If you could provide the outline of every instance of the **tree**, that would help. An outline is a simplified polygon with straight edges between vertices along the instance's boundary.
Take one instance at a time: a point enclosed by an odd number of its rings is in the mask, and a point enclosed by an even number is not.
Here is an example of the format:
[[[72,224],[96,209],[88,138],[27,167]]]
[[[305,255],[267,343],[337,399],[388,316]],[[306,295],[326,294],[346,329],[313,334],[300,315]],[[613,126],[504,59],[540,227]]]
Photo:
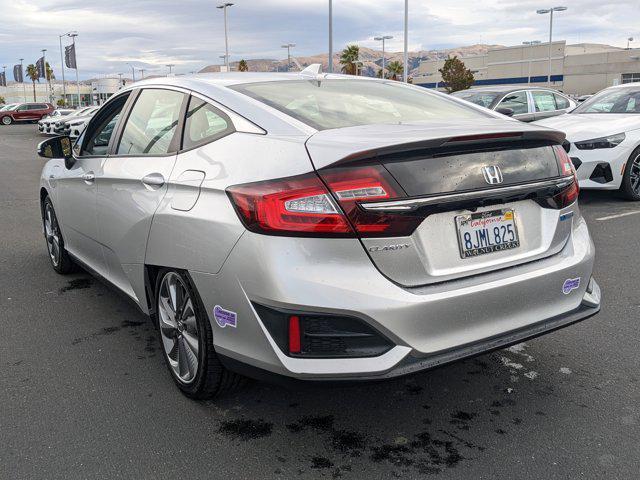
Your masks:
[[[347,47],[342,51],[339,62],[342,65],[341,70],[344,74],[357,75],[357,63],[359,59],[359,45],[347,45]]]
[[[246,72],[249,71],[248,63],[245,61],[247,60],[241,59],[238,65],[238,71],[242,72]]]
[[[4,97],[0,95],[0,105],[3,104],[5,104],[5,99]]]
[[[449,93],[470,88],[474,82],[474,75],[457,56],[446,58],[443,68],[439,69],[440,72],[447,91]]]
[[[65,105],[65,100],[63,99],[58,99],[56,103],[58,107],[64,107]]]
[[[39,82],[38,70],[34,64],[29,64],[26,68],[26,73],[27,75],[31,80],[33,84],[33,94],[34,102],[36,102],[36,95],[35,82],[37,81]]]
[[[397,80],[402,77],[404,68],[403,67],[402,63],[398,61],[391,61],[386,65],[387,69],[389,75],[392,80]]]

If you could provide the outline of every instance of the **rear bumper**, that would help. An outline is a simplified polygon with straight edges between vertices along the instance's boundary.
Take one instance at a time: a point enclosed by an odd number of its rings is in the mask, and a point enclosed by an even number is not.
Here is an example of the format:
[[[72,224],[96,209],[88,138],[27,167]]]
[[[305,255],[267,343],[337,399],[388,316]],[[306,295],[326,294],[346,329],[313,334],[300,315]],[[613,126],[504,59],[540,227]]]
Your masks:
[[[597,313],[600,302],[597,284],[589,291],[594,258],[594,249],[584,220],[577,216],[569,241],[559,253],[544,259],[472,277],[415,288],[403,288],[391,282],[376,269],[357,240],[272,237],[247,232],[240,239],[219,273],[190,272],[201,296],[211,323],[216,351],[230,363],[249,366],[276,374],[307,380],[353,380],[387,378],[429,368],[524,340],[570,324]],[[358,317],[396,345],[381,356],[361,358],[295,358],[284,353],[269,334],[252,303],[295,311],[326,313]],[[218,325],[213,314],[216,304],[235,313],[238,319],[233,327]],[[563,289],[569,280],[571,288]]]
[[[394,378],[432,369],[467,358],[483,354],[529,340],[555,331],[595,316],[600,310],[600,288],[592,277],[592,284],[593,292],[585,295],[585,299],[578,308],[573,311],[509,332],[476,342],[426,356],[407,355],[392,369],[382,374],[376,375],[360,375],[356,378],[352,377],[311,377],[292,379],[292,377],[274,373],[236,360],[226,355],[220,355],[221,361],[228,369],[255,379],[279,383],[287,383],[295,380],[338,382],[374,381]]]

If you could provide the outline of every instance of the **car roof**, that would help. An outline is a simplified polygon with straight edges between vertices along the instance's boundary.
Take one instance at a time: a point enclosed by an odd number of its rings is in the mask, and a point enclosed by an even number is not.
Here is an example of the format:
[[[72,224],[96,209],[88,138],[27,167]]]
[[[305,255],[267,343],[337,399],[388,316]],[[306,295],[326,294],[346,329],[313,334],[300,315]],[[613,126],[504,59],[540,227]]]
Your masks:
[[[453,93],[463,93],[476,92],[480,93],[485,92],[490,92],[507,93],[512,91],[531,90],[544,90],[551,91],[562,94],[563,93],[555,89],[547,87],[541,87],[525,85],[521,86],[515,86],[511,85],[507,86],[501,85],[491,87],[490,86],[478,87],[473,87],[467,90],[456,92]]]

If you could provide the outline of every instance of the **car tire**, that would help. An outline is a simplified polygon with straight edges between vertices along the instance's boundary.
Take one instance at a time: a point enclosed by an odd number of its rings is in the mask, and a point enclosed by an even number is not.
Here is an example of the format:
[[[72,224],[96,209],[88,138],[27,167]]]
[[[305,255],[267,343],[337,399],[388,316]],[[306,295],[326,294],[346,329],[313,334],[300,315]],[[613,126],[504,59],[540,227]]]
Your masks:
[[[10,125],[12,122],[13,124],[13,119],[11,116],[7,115],[0,119],[0,122],[4,125]]]
[[[50,261],[54,271],[60,274],[68,274],[74,270],[74,263],[65,248],[63,239],[52,202],[49,196],[46,196],[43,202],[42,214],[43,218],[43,228],[45,240]]]
[[[620,189],[620,192],[625,199],[633,201],[640,201],[640,146],[631,155],[626,164]]]
[[[213,332],[204,307],[196,288],[188,274],[175,269],[162,269],[157,276],[155,290],[155,304],[156,310],[154,322],[158,329],[160,344],[166,364],[173,379],[180,390],[187,396],[194,399],[208,399],[237,387],[242,383],[243,378],[225,368],[220,361],[213,346]]]

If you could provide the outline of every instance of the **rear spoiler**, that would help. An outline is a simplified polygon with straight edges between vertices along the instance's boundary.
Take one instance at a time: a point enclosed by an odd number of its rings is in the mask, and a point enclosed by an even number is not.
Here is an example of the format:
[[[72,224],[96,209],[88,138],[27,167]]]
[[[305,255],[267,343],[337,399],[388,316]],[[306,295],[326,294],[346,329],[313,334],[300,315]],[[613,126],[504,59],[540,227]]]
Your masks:
[[[360,135],[356,126],[349,135],[342,134],[339,130],[318,132],[307,141],[307,149],[316,169],[359,162],[365,160],[392,161],[394,157],[400,155],[404,158],[418,154],[428,156],[458,153],[488,149],[525,148],[552,145],[562,145],[566,135],[560,131],[544,128],[534,128],[528,125],[523,125],[524,128],[509,130],[502,129],[498,131],[480,128],[473,129],[465,128],[441,128],[434,131],[410,132],[395,132],[393,126],[386,129],[380,128],[373,132],[361,132],[365,135]],[[466,134],[470,130],[474,133]],[[442,135],[446,131],[449,135]]]

